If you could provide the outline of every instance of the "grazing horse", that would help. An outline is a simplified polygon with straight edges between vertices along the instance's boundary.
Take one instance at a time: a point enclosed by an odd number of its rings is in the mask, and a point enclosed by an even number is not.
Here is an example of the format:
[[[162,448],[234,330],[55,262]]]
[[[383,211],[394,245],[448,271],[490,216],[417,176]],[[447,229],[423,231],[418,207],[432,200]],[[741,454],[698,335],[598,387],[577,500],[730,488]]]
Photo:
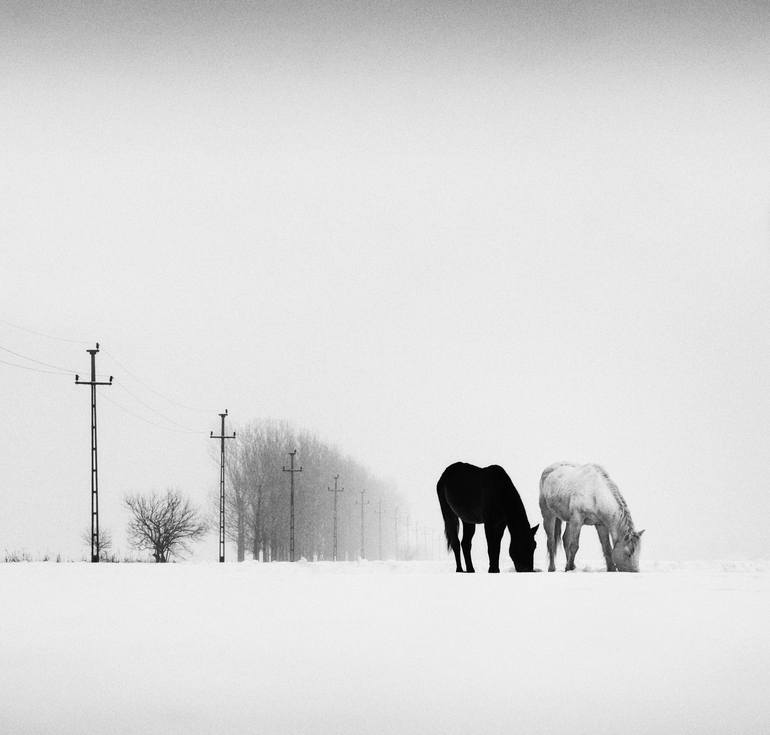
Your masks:
[[[595,526],[599,537],[608,571],[638,572],[642,531],[636,532],[628,507],[617,486],[601,466],[593,464],[581,465],[563,462],[550,465],[543,471],[540,482],[540,495],[539,502],[546,534],[549,559],[549,571],[555,571],[555,558],[558,546],[562,520],[567,524],[563,540],[567,561],[565,571],[575,570],[575,556],[578,550],[580,530],[584,524]]]
[[[533,560],[536,543],[534,537],[539,525],[530,528],[525,508],[513,483],[503,468],[497,465],[481,468],[466,463],[456,462],[445,469],[437,484],[438,497],[444,522],[447,545],[454,552],[457,572],[462,572],[460,553],[462,547],[467,572],[474,572],[471,556],[471,546],[476,524],[484,523],[489,555],[489,573],[499,573],[500,546],[505,527],[509,529],[511,539],[509,552],[517,572],[533,572]],[[463,536],[461,544],[458,536],[459,520],[463,521]]]

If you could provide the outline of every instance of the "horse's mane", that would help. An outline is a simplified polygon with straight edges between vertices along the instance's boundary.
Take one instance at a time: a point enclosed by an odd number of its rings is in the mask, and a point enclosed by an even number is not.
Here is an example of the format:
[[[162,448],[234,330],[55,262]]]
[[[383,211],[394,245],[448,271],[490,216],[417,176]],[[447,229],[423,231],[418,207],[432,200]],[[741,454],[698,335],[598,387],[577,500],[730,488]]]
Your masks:
[[[620,516],[619,517],[619,528],[624,536],[631,533],[635,533],[634,525],[627,504],[615,482],[611,479],[605,469],[599,465],[593,465],[596,470],[602,475],[618,504]]]

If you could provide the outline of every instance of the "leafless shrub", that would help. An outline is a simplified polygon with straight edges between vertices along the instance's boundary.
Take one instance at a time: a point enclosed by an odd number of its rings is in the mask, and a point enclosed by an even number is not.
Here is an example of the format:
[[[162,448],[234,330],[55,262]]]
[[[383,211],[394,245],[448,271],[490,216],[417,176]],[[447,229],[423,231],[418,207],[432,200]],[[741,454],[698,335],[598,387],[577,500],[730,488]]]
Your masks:
[[[4,555],[4,561],[8,563],[29,562],[33,561],[32,555],[25,551],[10,550],[6,549]]]
[[[173,556],[180,556],[185,552],[189,552],[189,543],[204,536],[208,527],[197,509],[179,491],[168,489],[165,494],[135,495],[125,497],[125,504],[132,516],[128,526],[128,534],[130,542],[136,549],[149,551],[157,563],[166,563]]]
[[[100,561],[111,562],[119,560],[113,550],[113,539],[111,531],[106,528],[99,529],[98,549],[98,553]],[[91,539],[91,530],[88,528],[83,531],[81,538],[82,543],[86,546],[89,551],[89,557],[90,559]]]

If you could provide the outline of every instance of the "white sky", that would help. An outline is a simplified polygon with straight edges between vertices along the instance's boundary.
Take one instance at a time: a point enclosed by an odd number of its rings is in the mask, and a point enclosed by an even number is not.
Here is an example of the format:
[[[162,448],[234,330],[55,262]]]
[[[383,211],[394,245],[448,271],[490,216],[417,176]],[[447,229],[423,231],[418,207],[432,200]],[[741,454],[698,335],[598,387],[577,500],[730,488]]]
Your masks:
[[[103,353],[98,364],[147,403],[203,435],[166,432],[100,402],[100,476],[103,525],[123,536],[122,495],[174,484],[201,500],[219,481],[207,437],[225,406],[236,424],[262,416],[282,417],[314,429],[399,485],[422,518],[440,526],[434,483],[445,466],[455,460],[505,465],[521,493],[533,524],[539,521],[537,486],[541,468],[560,459],[601,462],[621,486],[651,558],[766,555],[762,522],[769,515],[768,452],[770,345],[768,327],[770,147],[770,8],[747,3],[609,10],[587,4],[514,11],[505,5],[391,7],[354,4],[96,5],[83,8],[5,3],[0,11],[0,318],[57,336],[97,341],[157,390],[205,412],[184,411],[156,397]],[[3,418],[0,434],[0,548],[78,554],[89,516],[89,393],[70,379],[1,366]],[[0,323],[0,346],[86,374],[88,346],[35,337]],[[159,418],[117,386],[101,392],[154,422]]]

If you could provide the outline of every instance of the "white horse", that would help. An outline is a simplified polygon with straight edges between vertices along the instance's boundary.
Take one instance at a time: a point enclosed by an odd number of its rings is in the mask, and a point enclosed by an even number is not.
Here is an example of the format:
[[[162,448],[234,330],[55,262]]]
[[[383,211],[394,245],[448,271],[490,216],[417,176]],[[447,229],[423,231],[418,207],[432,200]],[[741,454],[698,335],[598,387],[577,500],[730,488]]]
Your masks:
[[[562,520],[566,523],[563,541],[567,558],[566,571],[575,570],[574,562],[579,543],[580,529],[585,524],[595,526],[600,540],[608,571],[639,572],[640,539],[644,531],[636,532],[627,505],[618,488],[601,466],[593,464],[581,465],[563,462],[550,465],[541,475],[539,501],[546,533],[549,558],[549,571],[555,571],[555,558],[560,536]]]

